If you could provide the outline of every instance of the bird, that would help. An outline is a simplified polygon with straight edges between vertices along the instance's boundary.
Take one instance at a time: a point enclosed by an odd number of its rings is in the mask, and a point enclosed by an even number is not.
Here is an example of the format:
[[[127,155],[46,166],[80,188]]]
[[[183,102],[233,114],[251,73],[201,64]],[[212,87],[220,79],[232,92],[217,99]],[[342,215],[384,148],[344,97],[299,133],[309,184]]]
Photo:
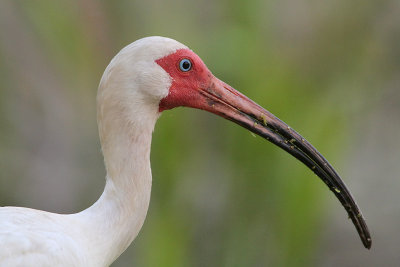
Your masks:
[[[332,166],[307,140],[271,113],[226,83],[214,76],[197,54],[185,45],[173,39],[157,36],[151,36],[142,38],[124,47],[111,61],[102,75],[97,94],[97,119],[100,141],[106,172],[106,180],[104,192],[95,203],[83,211],[72,214],[60,214],[27,208],[6,206],[0,208],[0,266],[109,266],[125,251],[138,234],[145,220],[150,200],[152,180],[150,161],[150,151],[152,135],[156,122],[162,113],[177,107],[188,107],[208,111],[233,122],[260,136],[281,148],[303,163],[325,183],[342,204],[354,224],[364,246],[370,249],[372,241],[365,219],[349,190]]]

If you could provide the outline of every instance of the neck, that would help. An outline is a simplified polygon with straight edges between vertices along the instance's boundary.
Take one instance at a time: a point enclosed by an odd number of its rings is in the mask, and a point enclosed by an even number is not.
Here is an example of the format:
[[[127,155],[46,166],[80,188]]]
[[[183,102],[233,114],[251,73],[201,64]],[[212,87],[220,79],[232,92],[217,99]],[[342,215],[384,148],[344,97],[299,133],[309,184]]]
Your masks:
[[[85,229],[90,233],[86,233],[88,245],[98,259],[104,259],[103,264],[109,265],[127,248],[139,232],[145,219],[149,204],[152,178],[150,164],[150,156],[151,136],[158,113],[154,117],[144,121],[149,122],[145,125],[140,123],[121,123],[117,120],[112,120],[112,127],[102,128],[103,124],[99,121],[100,135],[107,173],[105,190],[99,200],[86,210],[78,214],[86,226]]]

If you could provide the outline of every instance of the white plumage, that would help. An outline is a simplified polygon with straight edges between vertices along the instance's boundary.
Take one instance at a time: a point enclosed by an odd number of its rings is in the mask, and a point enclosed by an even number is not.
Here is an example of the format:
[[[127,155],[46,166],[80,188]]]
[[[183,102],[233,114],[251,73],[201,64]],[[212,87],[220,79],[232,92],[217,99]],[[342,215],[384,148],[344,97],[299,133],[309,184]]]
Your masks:
[[[167,73],[154,61],[185,46],[171,39],[160,37],[149,37],[137,41],[127,46],[118,53],[106,69],[101,80],[98,93],[98,125],[107,174],[105,190],[99,200],[93,205],[80,213],[65,215],[18,207],[0,207],[0,266],[108,266],[125,250],[137,235],[144,221],[149,204],[151,188],[150,149],[152,132],[159,114],[159,101],[167,95],[171,81]]]

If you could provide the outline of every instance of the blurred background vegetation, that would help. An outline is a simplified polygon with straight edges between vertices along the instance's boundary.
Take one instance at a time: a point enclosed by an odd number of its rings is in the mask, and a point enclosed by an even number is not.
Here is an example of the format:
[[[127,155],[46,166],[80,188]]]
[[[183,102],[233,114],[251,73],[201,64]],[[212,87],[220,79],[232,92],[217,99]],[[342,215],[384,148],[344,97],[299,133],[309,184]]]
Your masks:
[[[13,1],[1,0],[0,9],[0,205],[17,205],[63,213],[77,212],[91,205],[102,193],[105,175],[95,121],[95,99],[98,82],[109,61],[122,47],[143,36],[158,35],[174,38],[187,45],[199,54],[215,75],[250,97],[289,124],[318,148],[339,171],[361,206],[373,236],[373,248],[369,251],[363,248],[354,228],[340,204],[312,172],[278,148],[239,127],[210,114],[183,108],[165,112],[156,126],[152,149],[153,187],[152,200],[145,224],[139,236],[113,266],[379,266],[398,266],[400,259],[399,163],[400,101],[400,2],[396,0],[353,1],[341,0],[314,1],[294,0],[270,1],[263,0],[241,1],[184,0],[164,1],[52,1]]]

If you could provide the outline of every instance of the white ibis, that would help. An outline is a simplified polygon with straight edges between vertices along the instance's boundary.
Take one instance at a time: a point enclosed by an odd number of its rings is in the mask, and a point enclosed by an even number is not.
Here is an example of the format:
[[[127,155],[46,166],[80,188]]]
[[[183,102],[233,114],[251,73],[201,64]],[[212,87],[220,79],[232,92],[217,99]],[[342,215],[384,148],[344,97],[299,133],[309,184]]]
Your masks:
[[[161,37],[148,37],[139,40],[122,49],[112,60],[104,72],[99,86],[97,99],[98,123],[101,144],[107,173],[105,189],[102,195],[92,206],[81,212],[74,214],[59,214],[19,207],[0,207],[0,266],[108,266],[130,245],[140,230],[145,219],[149,203],[152,179],[150,164],[150,148],[153,129],[157,120],[162,112],[180,106],[191,107],[208,111],[230,120],[259,135],[285,150],[303,163],[322,179],[343,205],[354,224],[365,247],[370,248],[371,238],[365,221],[354,199],[339,176],[323,156],[305,139],[283,122],[248,98],[214,76],[198,56],[184,45],[172,39]]]

